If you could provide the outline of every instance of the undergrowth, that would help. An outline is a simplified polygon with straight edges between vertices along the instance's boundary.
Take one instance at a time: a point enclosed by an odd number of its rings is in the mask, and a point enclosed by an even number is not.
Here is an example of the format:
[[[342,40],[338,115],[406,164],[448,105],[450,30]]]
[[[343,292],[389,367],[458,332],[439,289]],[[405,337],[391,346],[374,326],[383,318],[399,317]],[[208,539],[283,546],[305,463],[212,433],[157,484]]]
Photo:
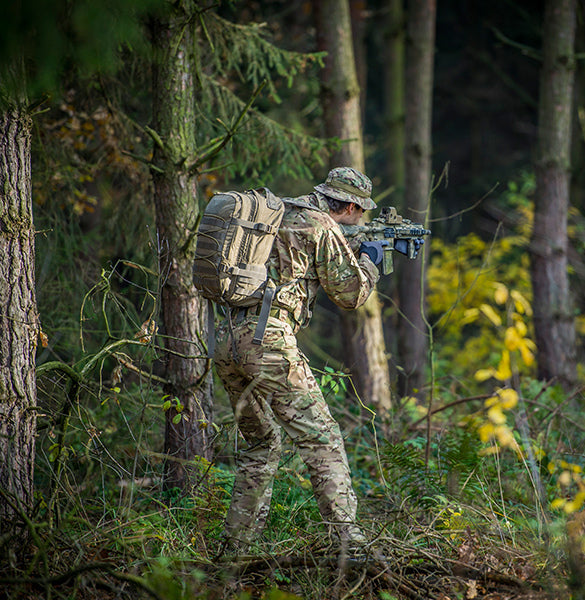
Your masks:
[[[566,559],[569,536],[563,510],[551,508],[560,494],[575,494],[560,479],[568,455],[579,451],[579,439],[559,401],[558,389],[543,390],[528,381],[524,395],[535,396],[546,417],[529,424],[542,451],[538,453],[539,489],[530,470],[514,449],[503,447],[493,451],[495,441],[483,442],[478,434],[479,422],[486,419],[487,409],[480,405],[471,420],[467,411],[436,414],[430,438],[419,427],[395,441],[384,440],[373,430],[370,412],[344,409],[351,399],[343,387],[325,389],[346,434],[346,446],[360,500],[360,522],[373,551],[382,552],[395,575],[389,579],[381,567],[360,582],[360,571],[341,571],[315,502],[307,472],[291,444],[285,445],[266,532],[246,558],[225,562],[221,557],[221,532],[233,481],[233,463],[228,459],[236,434],[227,405],[219,406],[217,443],[224,451],[213,464],[200,459],[191,466],[199,474],[191,490],[165,490],[162,484],[162,398],[155,386],[120,382],[116,393],[108,385],[92,383],[82,386],[62,437],[58,433],[59,410],[53,410],[41,420],[37,472],[37,511],[28,527],[34,539],[33,551],[27,556],[8,556],[0,573],[0,581],[10,598],[230,598],[234,599],[409,598],[407,581],[414,582],[431,598],[440,598],[438,584],[427,582],[429,569],[443,571],[441,586],[454,597],[465,597],[473,580],[486,594],[490,589],[489,572],[521,587],[534,582],[553,596],[571,572]],[[67,396],[68,377],[50,372],[41,377],[42,400],[47,403]],[[404,405],[396,407],[410,414],[411,425],[420,412]],[[556,420],[545,438],[547,418]],[[60,453],[55,452],[56,438],[62,443]]]
[[[158,321],[159,281],[151,260],[146,268],[135,260],[119,260],[97,270],[94,266],[58,283],[41,276],[41,283],[61,289],[60,303],[41,308],[49,344],[39,352],[38,382],[39,398],[35,513],[0,535],[0,593],[9,598],[85,599],[118,598],[271,600],[360,598],[365,600],[487,598],[502,586],[517,598],[582,598],[585,482],[582,476],[585,436],[580,417],[582,388],[570,393],[531,379],[529,294],[514,287],[515,271],[499,278],[483,276],[474,279],[473,268],[481,269],[485,245],[475,238],[460,241],[459,263],[450,249],[441,246],[433,269],[461,269],[464,254],[472,267],[461,287],[475,285],[474,292],[451,298],[443,293],[448,280],[439,278],[430,290],[444,300],[443,317],[436,318],[437,343],[449,342],[436,356],[438,377],[433,382],[434,404],[424,408],[411,398],[397,399],[384,424],[366,403],[354,397],[347,373],[326,366],[316,372],[334,416],[341,422],[359,505],[359,521],[368,541],[369,563],[354,568],[341,562],[318,512],[307,471],[290,442],[285,442],[266,532],[246,557],[222,556],[222,530],[234,476],[234,455],[240,440],[224,391],[216,381],[214,426],[216,455],[214,461],[192,460],[193,486],[183,491],[163,487],[165,398],[160,377],[161,350],[148,324]],[[27,534],[33,543],[13,552],[11,537]],[[498,250],[504,257],[517,253],[516,238]],[[62,249],[45,253],[45,274]]]

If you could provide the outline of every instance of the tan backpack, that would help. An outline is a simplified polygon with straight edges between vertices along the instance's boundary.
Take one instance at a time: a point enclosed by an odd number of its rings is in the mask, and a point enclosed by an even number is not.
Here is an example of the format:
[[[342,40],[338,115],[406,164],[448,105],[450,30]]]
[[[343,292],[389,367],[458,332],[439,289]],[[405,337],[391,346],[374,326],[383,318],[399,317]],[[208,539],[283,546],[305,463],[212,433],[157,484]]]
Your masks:
[[[208,203],[199,226],[193,270],[194,284],[202,296],[218,304],[230,307],[248,307],[263,302],[267,309],[262,308],[259,320],[260,326],[264,312],[269,313],[274,289],[267,285],[267,262],[284,213],[284,202],[266,188],[241,192],[229,191],[214,195]],[[260,344],[263,336],[264,321],[254,340],[260,335]]]

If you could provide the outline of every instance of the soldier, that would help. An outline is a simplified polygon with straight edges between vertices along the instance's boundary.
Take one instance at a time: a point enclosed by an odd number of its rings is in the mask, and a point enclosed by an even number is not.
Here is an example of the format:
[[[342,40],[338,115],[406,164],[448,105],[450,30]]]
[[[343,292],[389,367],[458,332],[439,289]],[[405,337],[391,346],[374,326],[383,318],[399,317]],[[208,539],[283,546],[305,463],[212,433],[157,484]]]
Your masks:
[[[287,199],[284,216],[268,264],[269,281],[277,287],[262,345],[252,344],[260,308],[232,309],[232,326],[225,323],[218,329],[215,359],[217,371],[229,395],[239,429],[248,446],[240,452],[231,502],[225,525],[225,535],[232,550],[243,551],[262,532],[269,512],[273,481],[281,453],[281,427],[290,436],[307,468],[322,518],[331,525],[333,534],[346,547],[360,547],[366,540],[355,523],[357,500],[351,482],[350,471],[339,426],[333,418],[305,357],[298,348],[295,333],[309,322],[319,285],[342,309],[356,309],[365,302],[379,277],[377,266],[382,260],[381,242],[362,242],[355,256],[337,224],[357,224],[364,211],[377,207],[371,197],[371,179],[348,166],[331,170],[325,183],[317,185],[310,194],[296,199]]]

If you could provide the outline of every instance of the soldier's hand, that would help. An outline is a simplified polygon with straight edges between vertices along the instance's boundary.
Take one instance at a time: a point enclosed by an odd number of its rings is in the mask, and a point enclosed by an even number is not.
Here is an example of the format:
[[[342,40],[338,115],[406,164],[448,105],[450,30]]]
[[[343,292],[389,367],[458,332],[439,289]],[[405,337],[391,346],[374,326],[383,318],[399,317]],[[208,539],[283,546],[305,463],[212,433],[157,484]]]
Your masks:
[[[415,249],[415,253],[417,253],[424,244],[425,242],[424,238],[416,238],[414,241]]]
[[[365,241],[361,243],[359,250],[359,255],[366,253],[375,265],[379,265],[382,261],[383,257],[383,248],[389,245],[388,241],[384,240],[378,241]]]
[[[408,256],[408,240],[404,239],[397,239],[394,244],[394,249],[398,252]],[[413,259],[417,256],[418,252],[424,243],[424,238],[416,238],[413,240],[414,244],[414,254]]]

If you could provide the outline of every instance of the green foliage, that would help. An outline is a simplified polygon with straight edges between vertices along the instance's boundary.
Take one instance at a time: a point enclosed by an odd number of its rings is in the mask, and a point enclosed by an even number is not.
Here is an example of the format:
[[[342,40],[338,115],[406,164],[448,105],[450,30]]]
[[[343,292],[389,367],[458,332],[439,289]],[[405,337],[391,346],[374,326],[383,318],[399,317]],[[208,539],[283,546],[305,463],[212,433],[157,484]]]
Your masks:
[[[324,164],[323,153],[329,147],[336,145],[336,141],[327,141],[308,134],[299,128],[289,128],[257,110],[251,110],[247,114],[232,141],[212,163],[211,170],[221,169],[226,178],[243,177],[257,185],[258,180],[267,183],[277,176],[281,175],[310,178],[312,166]],[[229,88],[208,77],[204,77],[198,115],[202,127],[198,131],[201,145],[210,139],[220,141],[221,137],[231,130],[235,119],[235,115],[239,115],[245,106],[244,102]],[[209,114],[214,114],[214,120],[209,119]]]
[[[144,45],[144,32],[141,19],[165,6],[165,0],[106,0],[98,3],[87,0],[16,0],[3,7],[2,32],[0,39],[0,71],[4,72],[8,66],[23,59],[30,67],[29,90],[32,95],[49,93],[59,88],[64,70],[73,66],[79,75],[86,77],[100,71],[111,71],[120,67],[121,61],[119,50],[122,45],[136,49]],[[10,83],[4,80],[3,85]]]
[[[425,458],[426,442],[425,438],[414,438],[403,443],[385,445],[382,451],[381,463],[386,467],[384,475],[390,493],[406,498],[419,507],[429,507],[443,501],[448,496],[464,499],[472,499],[478,494],[478,486],[471,476],[477,470],[480,460],[479,453],[480,443],[474,432],[463,428],[450,431],[432,444],[431,459],[427,462]]]
[[[343,398],[346,395],[348,388],[347,382],[348,378],[347,374],[336,371],[331,367],[325,366],[321,376],[319,384],[325,396],[326,396],[331,392],[334,396]]]
[[[241,82],[257,87],[262,81],[267,80],[269,91],[274,100],[280,101],[275,84],[272,78],[274,73],[280,78],[285,79],[288,86],[292,86],[295,77],[306,71],[311,64],[322,66],[325,53],[301,53],[288,51],[274,46],[268,39],[268,31],[265,23],[248,23],[244,25],[230,22],[207,8],[199,14],[204,35],[207,39],[208,45],[202,49],[202,64],[208,66],[210,62],[215,72],[219,74],[235,72]]]
[[[33,196],[37,237],[37,297],[42,327],[47,337],[37,358],[39,364],[56,358],[72,364],[82,359],[84,345],[87,352],[92,355],[102,347],[111,325],[113,337],[132,339],[154,309],[159,282],[156,275],[157,249],[150,236],[154,225],[153,207],[142,200],[149,195],[149,175],[145,167],[123,152],[127,143],[142,144],[138,136],[131,137],[118,118],[101,104],[94,105],[71,90],[66,99],[38,119],[33,148]]]
[[[227,177],[243,177],[257,185],[258,180],[266,182],[279,175],[310,178],[312,166],[324,164],[324,153],[327,148],[336,145],[336,141],[325,141],[307,133],[300,122],[290,127],[269,117],[267,112],[275,102],[280,102],[277,86],[284,79],[289,89],[300,80],[312,77],[323,63],[323,53],[298,53],[279,48],[269,41],[266,26],[258,23],[237,24],[224,19],[212,10],[206,9],[199,14],[201,29],[199,37],[198,68],[199,91],[197,105],[199,143],[204,147],[228,134],[232,135],[237,116],[241,114],[253,90],[266,83],[270,101],[263,108],[260,101],[253,110],[248,111],[229,144],[223,147],[218,157],[211,162],[210,169],[220,168]]]
[[[283,460],[275,479],[267,537],[277,548],[286,547],[289,551],[295,548],[302,548],[306,543],[306,538],[324,529],[319,526],[320,518],[318,508],[313,493],[307,470],[293,448],[289,448],[283,455]]]

